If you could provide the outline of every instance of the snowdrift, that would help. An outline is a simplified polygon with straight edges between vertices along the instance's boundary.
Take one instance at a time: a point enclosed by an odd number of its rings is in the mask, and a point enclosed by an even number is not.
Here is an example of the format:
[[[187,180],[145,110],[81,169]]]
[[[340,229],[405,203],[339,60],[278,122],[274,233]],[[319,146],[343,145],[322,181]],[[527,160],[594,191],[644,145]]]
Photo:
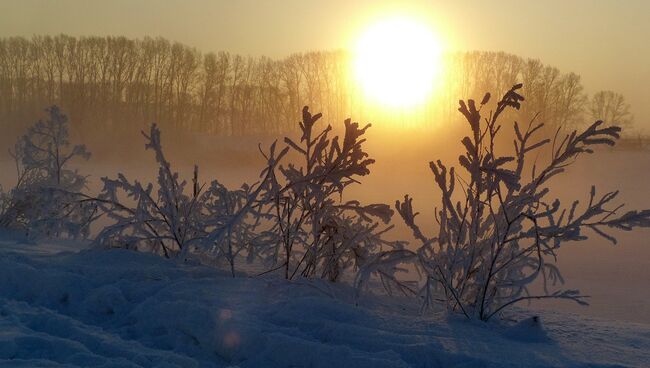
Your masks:
[[[511,319],[487,323],[467,321],[440,311],[420,314],[418,301],[367,295],[356,298],[354,290],[343,285],[304,279],[291,282],[270,278],[230,278],[228,273],[201,266],[176,263],[154,255],[122,250],[83,249],[83,243],[29,244],[14,240],[0,241],[0,366],[19,367],[397,367],[650,367],[650,326],[587,319],[572,315],[541,314],[538,318],[522,309],[511,311]]]

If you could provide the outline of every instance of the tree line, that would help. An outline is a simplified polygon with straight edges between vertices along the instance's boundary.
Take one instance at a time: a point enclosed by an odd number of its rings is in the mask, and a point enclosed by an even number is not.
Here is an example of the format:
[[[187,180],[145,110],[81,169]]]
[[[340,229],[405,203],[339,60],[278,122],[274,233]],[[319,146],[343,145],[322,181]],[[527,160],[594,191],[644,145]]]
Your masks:
[[[595,119],[618,119],[617,124],[628,125],[632,122],[629,106],[622,95],[609,91],[596,92],[590,99],[576,73],[565,73],[536,59],[528,59],[502,52],[461,52],[444,55],[441,85],[427,102],[406,112],[382,111],[365,100],[349,68],[351,55],[344,51],[319,51],[294,54],[280,60],[231,54],[227,52],[205,53],[183,44],[160,38],[129,39],[125,37],[75,37],[60,35],[56,36],[13,37],[0,39],[0,117],[4,123],[23,130],[45,106],[56,104],[68,113],[73,131],[118,133],[131,125],[155,122],[166,129],[226,135],[264,134],[285,132],[293,127],[296,115],[305,104],[323,113],[331,121],[338,121],[350,116],[379,123],[387,119],[402,119],[414,126],[427,126],[456,119],[456,102],[459,96],[478,96],[487,89],[501,95],[514,83],[523,83],[528,106],[518,112],[524,120],[536,115],[550,127],[574,127]]]

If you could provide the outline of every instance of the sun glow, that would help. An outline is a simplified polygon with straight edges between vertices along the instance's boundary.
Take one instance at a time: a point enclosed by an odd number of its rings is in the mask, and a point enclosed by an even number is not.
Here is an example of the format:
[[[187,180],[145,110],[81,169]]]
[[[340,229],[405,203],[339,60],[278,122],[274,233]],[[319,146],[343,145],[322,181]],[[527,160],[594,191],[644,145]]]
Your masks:
[[[406,107],[416,105],[423,102],[432,92],[440,74],[440,61],[441,47],[432,30],[424,24],[408,18],[395,18],[378,22],[367,29],[357,41],[354,60],[354,74],[366,97],[377,103],[394,107]]]

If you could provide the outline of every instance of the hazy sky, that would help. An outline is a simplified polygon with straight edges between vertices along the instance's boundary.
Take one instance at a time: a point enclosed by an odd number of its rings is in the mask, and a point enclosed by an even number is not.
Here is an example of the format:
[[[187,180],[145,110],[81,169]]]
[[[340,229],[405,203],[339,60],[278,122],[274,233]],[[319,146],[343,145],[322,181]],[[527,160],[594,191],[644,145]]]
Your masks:
[[[623,93],[632,105],[638,124],[650,132],[650,0],[496,1],[404,1],[395,2],[338,0],[253,1],[249,0],[216,1],[188,0],[133,1],[115,0],[108,1],[72,0],[45,1],[24,0],[0,0],[0,36],[45,34],[96,35],[124,35],[129,37],[160,36],[196,47],[203,51],[225,50],[235,53],[280,57],[300,51],[349,47],[356,34],[372,19],[396,13],[414,14],[432,23],[449,50],[501,50],[527,57],[537,58],[566,72],[573,71],[581,75],[588,91],[610,89]]]

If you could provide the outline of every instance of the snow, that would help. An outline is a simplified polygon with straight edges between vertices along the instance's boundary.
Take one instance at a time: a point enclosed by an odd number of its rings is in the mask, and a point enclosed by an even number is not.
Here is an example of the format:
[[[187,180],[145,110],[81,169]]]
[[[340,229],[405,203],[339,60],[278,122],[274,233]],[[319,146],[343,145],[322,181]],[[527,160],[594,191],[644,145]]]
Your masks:
[[[154,255],[116,249],[108,250],[91,249],[81,242],[29,244],[17,237],[3,236],[0,245],[0,366],[19,367],[402,367],[650,367],[650,325],[592,319],[566,313],[541,312],[518,309],[507,315],[508,319],[488,323],[471,321],[438,310],[420,314],[418,301],[365,294],[358,297],[353,289],[344,285],[305,279],[289,282],[277,278],[229,277],[227,272],[201,266],[170,261]]]

